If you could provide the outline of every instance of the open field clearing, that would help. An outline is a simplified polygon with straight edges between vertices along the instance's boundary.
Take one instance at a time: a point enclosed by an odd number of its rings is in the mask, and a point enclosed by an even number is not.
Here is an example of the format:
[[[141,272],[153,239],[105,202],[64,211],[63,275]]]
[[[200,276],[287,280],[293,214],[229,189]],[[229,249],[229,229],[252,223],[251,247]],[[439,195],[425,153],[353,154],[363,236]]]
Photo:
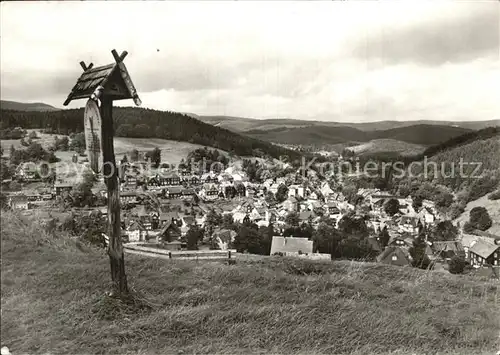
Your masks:
[[[358,155],[365,153],[369,153],[392,152],[399,153],[403,155],[415,155],[421,153],[425,150],[425,146],[392,139],[376,139],[369,142],[360,144],[355,146],[349,147],[349,149]]]
[[[109,285],[109,263],[105,252],[88,248],[63,235],[52,236],[45,233],[34,223],[22,220],[12,213],[2,213],[2,282],[1,295],[2,317],[2,346],[8,346],[13,354],[28,353],[156,354],[163,353],[210,353],[242,354],[267,352],[289,354],[306,353],[371,354],[494,354],[499,347],[500,315],[498,283],[438,273],[428,273],[413,269],[347,262],[320,263],[286,259],[265,258],[229,265],[219,262],[171,261],[126,255],[129,286],[142,298],[140,304],[126,304],[105,295]]]
[[[174,164],[179,163],[181,159],[185,159],[190,152],[196,149],[205,147],[201,145],[184,142],[175,141],[156,138],[137,138],[115,137],[114,143],[116,158],[118,160],[122,158],[124,154],[129,155],[130,151],[136,149],[140,152],[150,151],[157,146],[161,151],[162,162],[172,163]],[[59,135],[41,133],[35,130],[40,138],[33,140],[40,143],[45,150],[54,143],[54,138]],[[20,140],[2,140],[1,145],[4,150],[4,155],[8,157],[11,144],[16,149],[23,149]],[[58,151],[54,154],[64,162],[71,161],[71,157],[76,152],[70,151],[64,152]],[[219,149],[221,153],[227,153]]]

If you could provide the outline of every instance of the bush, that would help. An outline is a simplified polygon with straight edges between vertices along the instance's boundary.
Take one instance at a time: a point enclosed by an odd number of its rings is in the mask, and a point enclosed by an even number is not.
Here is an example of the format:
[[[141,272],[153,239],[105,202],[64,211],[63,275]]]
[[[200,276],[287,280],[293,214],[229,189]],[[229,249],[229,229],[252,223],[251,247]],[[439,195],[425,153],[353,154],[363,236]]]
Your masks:
[[[465,210],[465,204],[460,202],[454,202],[450,207],[449,213],[451,219],[455,219],[459,217]]]
[[[497,190],[489,195],[488,198],[490,200],[499,200],[500,198],[500,189],[498,190]]]
[[[470,212],[470,219],[469,221],[475,229],[480,229],[478,230],[484,231],[491,227],[492,223],[492,221],[486,208],[482,207],[474,207]]]
[[[466,263],[465,259],[458,256],[455,256],[450,260],[449,265],[449,272],[453,274],[462,274],[464,271],[466,264]]]
[[[469,222],[466,222],[463,227],[463,231],[466,233],[473,233],[475,229],[473,225]]]

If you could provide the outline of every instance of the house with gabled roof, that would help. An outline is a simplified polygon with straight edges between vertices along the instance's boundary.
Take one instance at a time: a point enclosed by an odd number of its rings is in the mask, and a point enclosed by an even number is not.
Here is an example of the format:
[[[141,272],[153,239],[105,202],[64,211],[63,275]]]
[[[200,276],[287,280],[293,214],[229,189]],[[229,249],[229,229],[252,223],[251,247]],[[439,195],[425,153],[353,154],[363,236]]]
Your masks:
[[[369,246],[376,252],[381,253],[383,250],[381,245],[378,239],[374,237],[370,237],[366,239],[366,240]]]
[[[139,202],[138,197],[138,195],[136,191],[123,191],[122,193],[121,191],[119,198],[120,198],[120,202],[122,205],[129,204],[134,205],[138,203]]]
[[[181,236],[181,231],[177,224],[171,221],[165,224],[161,229],[157,237],[159,241],[164,242],[171,243],[169,242],[177,241]]]
[[[219,199],[219,194],[220,192],[218,187],[214,184],[209,183],[211,184],[204,184],[199,193],[200,198],[204,200],[205,201],[214,201],[218,199]]]
[[[11,209],[16,210],[28,210],[30,207],[30,203],[27,197],[23,194],[24,195],[11,195],[9,198],[8,202]]]
[[[405,231],[411,233],[417,233],[419,228],[419,218],[415,215],[407,215],[400,217],[398,221],[399,225],[399,228],[403,231]]]
[[[233,243],[235,238],[237,234],[235,231],[227,229],[216,229],[214,232],[213,237],[217,244],[220,250],[228,250],[231,243]]]
[[[178,212],[172,211],[174,212],[161,212],[159,215],[159,223],[161,227],[165,226],[168,223],[172,222],[176,224],[179,224],[180,218]]]
[[[169,199],[173,199],[180,198],[182,197],[182,193],[184,188],[181,186],[169,186],[165,188],[165,197]]]
[[[300,254],[307,254],[305,255],[313,254],[313,241],[306,238],[287,237],[277,236],[273,236],[270,255],[274,255],[278,253],[285,256],[297,256]]]
[[[469,258],[470,262],[474,267],[478,267],[487,265],[496,266],[500,266],[500,245],[488,242],[480,238],[477,242],[473,243],[469,250]]]
[[[132,223],[128,226],[126,230],[126,234],[127,234],[130,242],[136,242],[147,241],[148,237],[148,231],[143,225],[140,221],[132,221]]]
[[[321,186],[320,190],[325,199],[329,196],[335,192],[331,189],[331,188],[329,183],[325,181],[325,182],[322,183]]]
[[[431,248],[435,256],[443,259],[448,260],[455,256],[457,256],[465,259],[466,255],[465,251],[460,241],[436,241],[432,243]]]
[[[54,185],[54,191],[57,196],[61,196],[63,193],[67,193],[71,192],[75,184],[74,183],[64,182],[56,182]]]
[[[276,194],[278,191],[280,186],[284,184],[282,183],[273,183],[269,188],[268,190],[274,194]]]
[[[427,207],[422,207],[416,215],[419,220],[420,220],[427,225],[432,224],[436,221],[437,217],[433,210],[431,208]]]
[[[196,193],[195,193],[194,189],[190,188],[182,188],[181,191],[181,198],[185,199],[189,199],[193,197]]]
[[[296,198],[292,196],[283,202],[283,208],[287,210],[288,211],[297,211],[298,209],[298,202]]]
[[[302,197],[302,199],[305,195],[305,190],[303,185],[295,184],[293,184],[288,187],[288,196],[291,197]]]
[[[398,246],[388,246],[382,253],[377,256],[376,260],[380,263],[399,266],[410,266],[412,259],[408,251],[405,249]]]

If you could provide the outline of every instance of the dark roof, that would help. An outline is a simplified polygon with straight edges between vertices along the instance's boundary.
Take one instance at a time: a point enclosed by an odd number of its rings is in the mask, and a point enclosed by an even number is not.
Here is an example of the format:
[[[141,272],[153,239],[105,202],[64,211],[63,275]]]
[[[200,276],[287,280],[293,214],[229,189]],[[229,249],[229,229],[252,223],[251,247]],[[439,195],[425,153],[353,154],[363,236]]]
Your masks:
[[[138,230],[145,230],[145,227],[138,221],[134,220],[128,227],[127,230],[131,231]]]
[[[133,98],[136,105],[138,106],[142,103],[139,98],[125,66],[122,62],[127,53],[125,52],[119,57],[114,49],[112,52],[115,59],[115,63],[93,68],[91,66],[88,68],[82,63],[84,71],[77,81],[63,105],[67,106],[72,100],[77,99],[88,98],[92,96],[101,85],[105,89],[113,88],[111,87],[115,84],[119,84],[120,87],[124,89],[117,97],[113,97],[113,99],[124,99]]]
[[[111,75],[115,66],[113,63],[108,65],[102,66],[94,68],[87,70],[82,74],[73,88],[67,100],[77,99],[84,95],[89,96],[94,92],[97,87],[103,83],[103,81]]]
[[[370,238],[372,237],[368,238],[367,237],[367,242],[371,247],[374,250],[378,252],[382,252],[382,249],[378,241],[374,238]]]
[[[182,193],[183,187],[181,186],[170,186],[172,187],[167,187],[166,189],[169,194],[174,193]]]
[[[176,224],[172,223],[172,221],[169,221],[161,228],[160,233],[162,235],[168,231],[170,229],[171,229],[175,232],[179,232],[179,229]]]
[[[55,188],[61,187],[62,188],[69,187],[73,187],[74,185],[73,183],[63,182],[56,182],[54,185]]]
[[[184,222],[188,225],[196,224],[196,220],[194,216],[184,216],[183,218]]]
[[[302,221],[308,220],[310,218],[308,217],[313,217],[313,213],[310,211],[302,211],[299,215],[299,219]]]
[[[397,260],[399,264],[410,264],[411,262],[411,257],[410,257],[408,252],[402,248],[398,247],[386,247],[384,251],[376,257],[377,262],[385,262],[390,261],[388,262],[392,261],[388,259],[390,256],[394,255],[398,256],[398,260]]]
[[[452,251],[456,253],[460,253],[464,252],[464,249],[462,245],[459,241],[437,241],[432,244],[432,248],[435,252],[439,252]]]

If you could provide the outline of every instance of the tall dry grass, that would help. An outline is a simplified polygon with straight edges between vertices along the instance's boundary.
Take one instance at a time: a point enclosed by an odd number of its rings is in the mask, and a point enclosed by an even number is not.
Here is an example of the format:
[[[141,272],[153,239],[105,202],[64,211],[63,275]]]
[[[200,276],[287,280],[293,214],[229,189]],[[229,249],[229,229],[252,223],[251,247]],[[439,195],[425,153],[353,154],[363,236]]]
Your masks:
[[[492,354],[499,349],[500,315],[498,284],[478,281],[470,278],[367,263],[310,261],[284,258],[268,258],[229,265],[217,262],[170,261],[127,256],[126,261],[129,283],[135,292],[146,299],[151,308],[130,307],[106,296],[109,285],[109,265],[105,253],[78,247],[68,236],[44,234],[37,225],[10,214],[2,215],[2,345],[8,346],[13,353],[56,353],[127,354],[208,353],[247,354],[251,353],[400,354]]]

